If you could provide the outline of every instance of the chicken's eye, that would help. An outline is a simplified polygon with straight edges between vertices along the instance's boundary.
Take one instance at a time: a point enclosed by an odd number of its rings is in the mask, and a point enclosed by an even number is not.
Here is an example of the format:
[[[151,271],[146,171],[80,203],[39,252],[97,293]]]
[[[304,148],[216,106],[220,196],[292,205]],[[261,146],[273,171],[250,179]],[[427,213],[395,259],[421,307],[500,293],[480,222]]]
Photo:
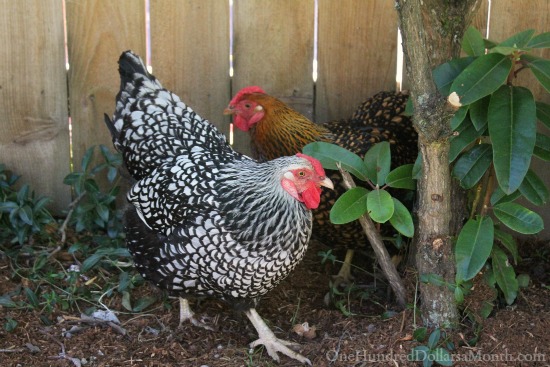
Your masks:
[[[299,170],[298,175],[301,177],[305,176],[305,172],[304,171],[300,171]]]
[[[243,106],[245,106],[245,108],[249,109],[251,106],[249,103],[247,103]]]

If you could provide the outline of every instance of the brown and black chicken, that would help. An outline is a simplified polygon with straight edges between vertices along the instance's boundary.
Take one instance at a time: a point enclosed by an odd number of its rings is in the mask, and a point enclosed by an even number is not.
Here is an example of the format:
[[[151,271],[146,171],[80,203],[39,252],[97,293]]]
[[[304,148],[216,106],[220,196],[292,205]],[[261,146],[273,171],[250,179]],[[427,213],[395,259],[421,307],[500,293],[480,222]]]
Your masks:
[[[392,162],[393,167],[414,162],[417,156],[417,135],[410,119],[404,114],[408,96],[407,92],[380,92],[363,102],[349,119],[316,124],[278,99],[267,94],[259,87],[251,86],[241,89],[230,102],[224,113],[233,115],[233,123],[241,130],[250,132],[253,156],[260,160],[269,160],[301,151],[306,144],[318,141],[334,143],[355,153],[362,157],[376,142],[387,141],[391,144]],[[318,209],[314,211],[314,237],[323,243],[330,246],[334,244],[347,249],[345,260],[337,276],[338,280],[348,282],[351,278],[351,262],[354,251],[358,246],[364,246],[367,239],[358,221],[342,225],[331,224],[329,217],[330,209],[337,198],[345,192],[340,175],[333,171],[330,176],[335,185],[335,191],[323,192],[321,203]]]

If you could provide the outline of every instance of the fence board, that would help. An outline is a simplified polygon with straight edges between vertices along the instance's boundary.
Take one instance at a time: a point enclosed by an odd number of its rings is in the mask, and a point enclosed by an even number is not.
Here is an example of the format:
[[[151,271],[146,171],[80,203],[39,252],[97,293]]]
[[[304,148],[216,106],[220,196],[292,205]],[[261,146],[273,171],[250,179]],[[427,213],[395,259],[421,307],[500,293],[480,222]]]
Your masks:
[[[490,34],[489,38],[497,41],[501,41],[518,32],[529,29],[535,29],[535,34],[550,31],[550,0],[518,0],[511,2],[503,0],[493,0],[491,6]],[[541,101],[546,103],[550,103],[550,94],[538,83],[529,70],[524,70],[518,75],[518,79],[513,83],[517,85],[525,86],[532,90],[536,100]],[[543,207],[535,207],[526,201],[522,201],[522,204],[527,206],[538,213],[542,215],[546,228],[540,236],[547,239],[550,238],[550,208],[547,204]],[[532,160],[531,167],[550,188],[550,170],[548,170],[548,163],[535,158]],[[543,50],[535,50],[531,53],[550,60],[550,49]],[[539,123],[539,130],[550,136],[550,131]]]
[[[145,7],[143,1],[129,0],[108,1],[98,0],[68,0],[66,4],[67,20],[68,48],[70,67],[69,73],[70,111],[72,122],[72,140],[75,168],[79,170],[81,158],[86,149],[94,145],[103,144],[112,148],[111,137],[104,123],[103,113],[107,113],[111,117],[115,107],[115,98],[120,85],[117,61],[123,51],[131,49],[145,58]]]
[[[349,117],[359,104],[368,97],[381,90],[395,90],[397,34],[397,16],[393,1],[336,0],[337,1],[319,1],[319,50],[318,57],[319,71],[317,83],[316,106],[316,120],[323,121]]]
[[[2,11],[0,15],[0,63],[2,67],[0,80],[0,161],[16,173],[22,175],[21,182],[28,183],[37,195],[45,195],[55,199],[50,208],[55,212],[65,209],[70,201],[70,190],[61,182],[69,170],[69,135],[67,113],[67,94],[64,52],[63,22],[61,2],[56,0],[27,0],[19,1],[1,0],[0,5]]]
[[[151,63],[155,74],[165,87],[179,95],[181,99],[203,117],[208,119],[228,137],[229,129],[229,118],[223,115],[223,110],[230,99],[229,52],[229,1],[190,1],[166,0],[161,2],[155,1],[151,2]]]
[[[276,1],[248,0],[236,0],[234,11],[234,66],[233,93],[248,85],[258,85],[268,93],[275,96],[307,116],[312,118],[313,89],[312,70],[313,54],[314,0],[282,0]],[[236,130],[235,135],[235,143],[239,150],[246,153],[250,152],[248,134]]]

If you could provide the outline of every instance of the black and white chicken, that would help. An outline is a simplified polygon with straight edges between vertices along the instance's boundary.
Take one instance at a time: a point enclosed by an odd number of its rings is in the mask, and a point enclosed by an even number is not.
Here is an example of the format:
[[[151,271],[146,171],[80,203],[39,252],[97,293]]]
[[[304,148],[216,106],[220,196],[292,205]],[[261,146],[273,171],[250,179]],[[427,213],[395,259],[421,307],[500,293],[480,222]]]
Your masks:
[[[180,297],[180,322],[187,319],[199,325],[189,307],[187,296],[211,296],[220,298],[243,310],[258,332],[259,338],[250,346],[264,345],[269,355],[278,362],[277,351],[308,365],[309,359],[288,348],[289,342],[276,337],[255,310],[258,300],[288,276],[305,254],[312,229],[312,210],[319,205],[321,186],[334,188],[317,159],[300,154],[260,163],[233,150],[224,136],[209,122],[198,115],[147,71],[141,59],[129,50],[119,59],[121,87],[116,99],[116,108],[113,119],[106,118],[116,149],[121,152],[128,171],[137,181],[126,195],[131,205],[125,215],[127,243],[137,269],[146,279]]]

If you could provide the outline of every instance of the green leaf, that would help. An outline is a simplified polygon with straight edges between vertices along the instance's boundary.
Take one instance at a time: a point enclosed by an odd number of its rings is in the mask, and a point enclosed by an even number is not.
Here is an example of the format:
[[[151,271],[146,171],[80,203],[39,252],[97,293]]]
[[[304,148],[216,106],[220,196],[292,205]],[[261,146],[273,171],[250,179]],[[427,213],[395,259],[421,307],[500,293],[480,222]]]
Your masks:
[[[91,269],[101,260],[102,256],[102,255],[97,254],[93,254],[83,261],[81,269],[81,273],[85,273],[89,271]]]
[[[496,246],[493,250],[491,258],[495,277],[497,284],[503,292],[506,300],[509,305],[513,303],[517,296],[517,292],[519,287],[513,267],[511,266],[505,253]]]
[[[123,291],[122,294],[122,302],[123,307],[129,311],[132,311],[131,298],[130,293],[127,291]]]
[[[391,159],[390,146],[389,142],[385,141],[376,144],[368,150],[364,157],[364,161],[366,168],[367,176],[375,185],[382,186],[385,184],[387,174],[389,173],[391,165]]]
[[[389,172],[386,178],[386,183],[389,187],[406,189],[415,190],[416,188],[416,182],[412,176],[414,164],[407,164],[398,167],[393,170]]]
[[[502,86],[491,98],[489,109],[489,117],[488,126],[493,148],[494,166],[499,185],[505,193],[510,194],[519,187],[528,169],[536,140],[536,105],[532,94],[527,88],[510,86]]]
[[[435,329],[430,335],[428,341],[427,346],[432,350],[436,347],[438,342],[439,342],[441,335],[441,333],[439,329]]]
[[[469,280],[476,276],[485,264],[490,254],[493,246],[494,232],[493,220],[489,217],[483,217],[479,219],[469,219],[460,232],[455,248],[455,259],[457,267],[456,278],[456,282],[459,283]]]
[[[408,356],[409,360],[418,361],[422,361],[427,360],[429,361],[430,350],[431,349],[426,346],[422,345],[421,346],[417,346],[413,348],[410,355]]]
[[[6,322],[4,325],[4,329],[8,332],[12,332],[17,327],[18,323],[15,319],[8,317],[6,317]]]
[[[5,294],[1,296],[0,297],[0,306],[11,308],[16,307],[17,305],[11,298],[9,295]]]
[[[453,364],[453,359],[451,355],[446,349],[439,347],[432,351],[434,352],[433,353],[434,361],[440,365],[443,366],[452,366]]]
[[[22,206],[19,211],[19,216],[22,221],[26,224],[29,225],[33,225],[33,216],[32,209],[27,205]]]
[[[467,55],[472,56],[480,56],[485,54],[485,46],[484,42],[483,37],[479,31],[471,26],[465,31],[462,43],[462,48]]]
[[[469,189],[476,185],[483,176],[493,161],[493,157],[490,144],[478,144],[461,156],[455,164],[453,170],[453,176],[460,180],[460,184],[464,189]]]
[[[494,190],[493,195],[492,193],[490,201],[492,205],[495,205],[504,202],[509,202],[513,201],[519,197],[521,196],[521,194],[518,189],[511,194],[507,196],[501,188],[497,186]]]
[[[482,55],[474,61],[459,75],[456,78],[452,84],[450,91],[457,93],[460,98],[461,105],[468,105],[494,92],[505,83],[512,68],[512,61],[507,57],[497,53]]]
[[[533,153],[537,157],[546,161],[550,161],[550,137],[547,136],[542,134],[537,133],[536,135],[536,139],[535,146]]]
[[[303,153],[319,160],[325,169],[338,170],[336,163],[340,162],[343,169],[344,169],[363,181],[367,180],[367,175],[366,168],[361,158],[357,155],[337,145],[324,142],[316,142],[306,145],[303,149]]]
[[[442,95],[447,96],[450,94],[450,89],[453,82],[459,74],[471,64],[476,58],[468,56],[464,58],[454,59],[435,68],[432,73],[435,82],[437,87]]]
[[[490,96],[487,96],[473,103],[470,107],[470,117],[472,122],[476,129],[482,133],[487,125],[488,121],[488,109],[490,101]]]
[[[528,274],[519,274],[516,279],[519,287],[522,288],[526,288],[529,286],[530,278]]]
[[[550,32],[544,32],[532,38],[527,45],[527,47],[532,48],[549,48],[550,46]]]
[[[427,335],[427,328],[425,327],[419,327],[413,331],[413,339],[419,342],[423,342],[426,339]]]
[[[550,128],[550,105],[539,101],[537,101],[536,104],[536,113],[537,119],[541,121],[546,127]]]
[[[91,146],[93,147],[88,148],[82,158],[81,163],[81,169],[83,172],[87,171],[88,167],[89,164],[93,156],[93,151],[94,153],[95,146]]]
[[[548,200],[549,196],[549,192],[545,184],[535,173],[535,172],[529,169],[524,179],[519,188],[519,190],[524,197],[532,203],[539,206],[545,204]]]
[[[414,226],[413,222],[412,217],[409,211],[398,199],[392,198],[394,206],[394,210],[393,214],[389,220],[391,224],[398,232],[407,237],[412,238],[414,234]]]
[[[466,116],[469,109],[469,105],[468,105],[460,107],[457,111],[456,111],[451,120],[451,127],[453,131],[457,130],[458,128],[462,126],[464,121],[465,121]]]
[[[458,285],[456,288],[455,286],[454,295],[455,301],[459,304],[463,303],[464,301],[464,293],[460,287]]]
[[[100,204],[96,206],[96,211],[100,218],[105,222],[107,222],[109,219],[109,209],[105,206]]]
[[[37,296],[35,292],[29,288],[25,287],[24,290],[25,294],[30,305],[34,308],[38,308],[39,306],[39,301]]]
[[[544,88],[546,91],[550,92],[550,60],[539,58],[529,55],[523,55],[522,59],[528,60],[527,66],[529,67],[535,77]]]
[[[505,203],[498,204],[493,207],[494,215],[505,225],[515,231],[524,234],[534,234],[540,232],[544,227],[542,218],[536,213],[516,203],[507,202]]]
[[[366,203],[369,214],[372,220],[379,223],[384,223],[389,220],[392,216],[394,212],[394,203],[390,194],[386,191],[377,189],[372,191],[368,193]]]
[[[438,274],[430,273],[428,274],[421,274],[420,277],[420,281],[424,283],[431,284],[435,286],[444,286],[447,284],[446,283],[442,276]]]
[[[458,128],[450,139],[449,162],[453,162],[463,150],[477,139],[484,131],[478,131],[471,121],[469,117],[467,117],[464,122]]]
[[[511,254],[515,264],[517,264],[519,258],[519,254],[516,241],[513,236],[499,229],[495,229],[495,238],[501,245],[507,249],[510,254]]]
[[[154,297],[150,297],[147,296],[140,298],[136,301],[132,310],[134,312],[140,312],[156,302],[157,299]]]
[[[416,180],[418,180],[421,178],[422,172],[422,155],[419,153],[415,161],[412,172],[412,178]]]
[[[532,29],[527,29],[529,30],[522,31],[513,35],[507,39],[497,45],[496,48],[511,48],[515,50],[518,50],[526,48],[533,36],[536,30]]]
[[[347,191],[339,197],[333,206],[330,212],[330,219],[333,224],[342,224],[351,222],[357,219],[366,212],[367,208],[366,203],[367,196],[369,192],[367,189],[358,186]]]

